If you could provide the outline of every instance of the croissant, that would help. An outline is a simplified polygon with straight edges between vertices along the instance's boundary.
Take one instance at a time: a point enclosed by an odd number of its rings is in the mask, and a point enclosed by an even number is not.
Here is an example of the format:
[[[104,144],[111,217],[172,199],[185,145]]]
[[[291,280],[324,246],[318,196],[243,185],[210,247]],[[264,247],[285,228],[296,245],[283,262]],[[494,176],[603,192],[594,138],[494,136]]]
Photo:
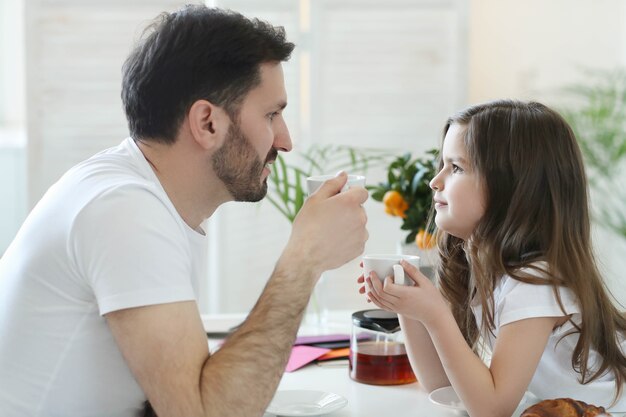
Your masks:
[[[544,400],[524,410],[520,417],[584,417],[607,416],[611,416],[603,407],[599,407],[580,401],[569,398],[558,398],[560,399]]]

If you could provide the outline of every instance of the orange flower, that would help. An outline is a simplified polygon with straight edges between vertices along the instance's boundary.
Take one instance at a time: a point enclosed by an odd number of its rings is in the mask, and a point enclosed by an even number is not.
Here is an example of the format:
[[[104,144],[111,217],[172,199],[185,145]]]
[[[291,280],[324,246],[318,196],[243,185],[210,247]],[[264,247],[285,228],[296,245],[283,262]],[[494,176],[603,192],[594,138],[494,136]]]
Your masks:
[[[385,205],[385,212],[393,216],[397,216],[402,218],[406,218],[406,211],[409,207],[407,203],[399,192],[394,190],[391,190],[386,192],[383,198],[383,202]]]
[[[406,211],[409,207],[407,202],[403,200],[403,201],[399,207],[396,207],[395,215],[404,219],[405,218],[407,217],[406,212],[405,214]]]
[[[429,249],[435,246],[436,240],[434,235],[427,232],[423,229],[419,229],[419,231],[416,236],[415,241],[418,248],[423,249]]]

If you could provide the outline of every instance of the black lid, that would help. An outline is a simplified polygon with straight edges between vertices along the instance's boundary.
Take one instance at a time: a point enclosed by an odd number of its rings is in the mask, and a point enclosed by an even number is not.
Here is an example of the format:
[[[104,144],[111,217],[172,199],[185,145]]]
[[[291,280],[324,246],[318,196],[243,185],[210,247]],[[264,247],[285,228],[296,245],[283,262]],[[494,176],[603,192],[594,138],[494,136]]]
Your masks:
[[[353,313],[352,318],[353,324],[366,329],[388,333],[394,333],[400,329],[398,317],[396,313],[390,312],[380,309],[373,309],[371,310],[364,310]]]

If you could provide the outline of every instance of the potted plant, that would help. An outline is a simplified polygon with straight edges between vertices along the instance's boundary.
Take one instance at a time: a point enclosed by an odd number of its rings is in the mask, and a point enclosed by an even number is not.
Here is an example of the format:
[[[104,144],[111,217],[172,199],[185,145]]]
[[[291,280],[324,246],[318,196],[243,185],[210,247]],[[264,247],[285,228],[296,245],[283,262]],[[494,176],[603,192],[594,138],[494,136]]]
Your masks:
[[[438,170],[437,162],[438,150],[432,149],[428,151],[424,157],[412,158],[411,153],[407,153],[394,159],[387,168],[387,181],[367,188],[372,192],[371,197],[375,200],[383,203],[388,214],[402,219],[401,229],[407,231],[404,241],[407,244],[415,245],[420,249],[429,249],[433,247],[435,242],[434,235],[434,225],[428,225],[428,219],[432,203],[432,191],[429,185],[430,180],[435,176]]]
[[[585,159],[586,167],[592,193],[601,198],[592,198],[592,207],[595,221],[626,240],[626,211],[624,207],[626,200],[626,189],[623,185],[623,177],[626,167],[626,70],[593,72],[585,73],[586,83],[568,87],[564,91],[569,103],[567,107],[561,109],[561,113],[571,126],[576,135]]]

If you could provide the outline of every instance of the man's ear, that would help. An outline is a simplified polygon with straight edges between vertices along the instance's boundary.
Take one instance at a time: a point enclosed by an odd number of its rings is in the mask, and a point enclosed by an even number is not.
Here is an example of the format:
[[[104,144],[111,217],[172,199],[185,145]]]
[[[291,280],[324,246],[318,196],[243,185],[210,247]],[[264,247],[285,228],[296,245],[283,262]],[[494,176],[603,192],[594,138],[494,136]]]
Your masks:
[[[230,118],[223,108],[212,103],[206,100],[199,100],[193,103],[188,113],[189,128],[193,138],[202,148],[207,150],[216,149],[221,146],[230,125]]]

